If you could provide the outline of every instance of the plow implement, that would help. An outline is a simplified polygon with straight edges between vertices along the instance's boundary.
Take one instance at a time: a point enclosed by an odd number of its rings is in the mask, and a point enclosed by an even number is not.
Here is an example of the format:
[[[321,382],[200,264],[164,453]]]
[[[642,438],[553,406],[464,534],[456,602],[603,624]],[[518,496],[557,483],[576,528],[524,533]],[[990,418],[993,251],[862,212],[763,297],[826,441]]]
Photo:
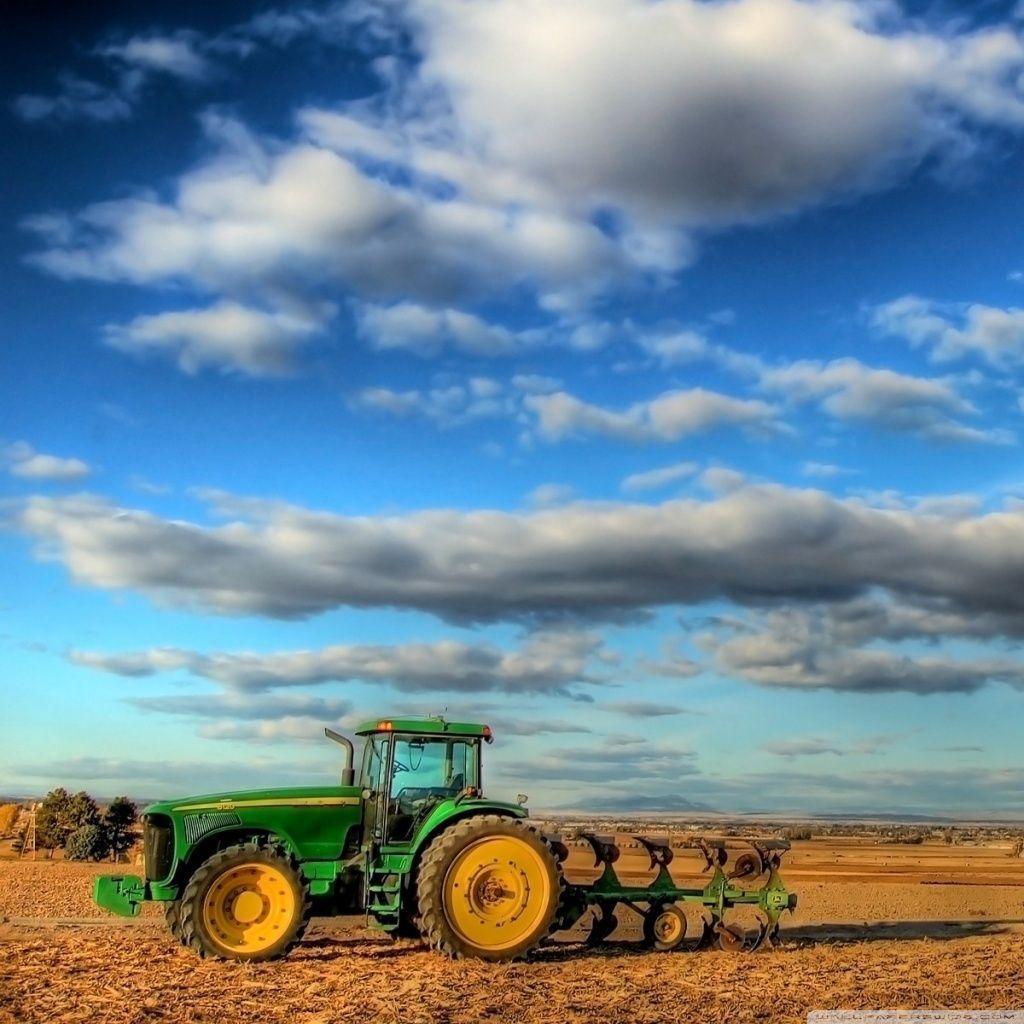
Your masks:
[[[607,940],[619,925],[620,907],[640,917],[645,944],[656,950],[697,949],[715,943],[728,952],[750,952],[776,940],[782,912],[796,908],[797,895],[787,890],[778,871],[789,842],[778,839],[631,836],[624,844],[610,836],[581,831],[569,837],[545,836],[562,866],[574,848],[593,855],[593,868],[601,869],[599,877],[591,883],[568,883],[559,924],[567,929],[591,914],[587,942],[593,946]],[[624,850],[648,857],[647,874],[654,873],[653,881],[637,884],[617,868]],[[689,856],[699,874],[691,885],[679,885],[669,870],[679,850]]]

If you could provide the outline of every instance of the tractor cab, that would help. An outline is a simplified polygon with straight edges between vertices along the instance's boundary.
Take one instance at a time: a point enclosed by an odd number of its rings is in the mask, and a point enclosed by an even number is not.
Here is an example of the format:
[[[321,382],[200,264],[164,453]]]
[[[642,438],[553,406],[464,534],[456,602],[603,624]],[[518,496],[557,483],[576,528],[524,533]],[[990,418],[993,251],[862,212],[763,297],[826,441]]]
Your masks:
[[[356,730],[365,740],[359,783],[363,791],[364,811],[364,836],[382,847],[411,843],[433,810],[446,799],[458,801],[479,797],[481,784],[481,741],[491,742],[490,726],[476,724],[448,722],[440,718],[422,719],[381,719],[365,723]]]

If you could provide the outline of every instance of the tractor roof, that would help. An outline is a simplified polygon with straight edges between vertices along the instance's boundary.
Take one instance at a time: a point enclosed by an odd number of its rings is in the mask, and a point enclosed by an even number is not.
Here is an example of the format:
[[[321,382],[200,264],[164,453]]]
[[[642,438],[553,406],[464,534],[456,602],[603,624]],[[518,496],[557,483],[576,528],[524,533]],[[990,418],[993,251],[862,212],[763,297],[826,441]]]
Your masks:
[[[490,737],[492,731],[488,725],[476,723],[449,722],[440,717],[410,718],[387,717],[371,720],[360,724],[355,733],[361,736],[383,732],[393,732],[425,734]]]

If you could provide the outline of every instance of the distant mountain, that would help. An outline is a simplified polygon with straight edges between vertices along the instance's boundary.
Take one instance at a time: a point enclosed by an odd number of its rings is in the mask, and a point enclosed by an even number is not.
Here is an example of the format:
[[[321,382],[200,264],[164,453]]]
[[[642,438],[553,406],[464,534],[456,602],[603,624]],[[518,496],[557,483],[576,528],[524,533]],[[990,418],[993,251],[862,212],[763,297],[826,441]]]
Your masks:
[[[677,795],[636,795],[632,796],[616,796],[596,797],[559,808],[562,811],[583,811],[592,813],[609,812],[630,814],[643,813],[688,813],[693,812],[714,813],[706,804],[698,803]]]

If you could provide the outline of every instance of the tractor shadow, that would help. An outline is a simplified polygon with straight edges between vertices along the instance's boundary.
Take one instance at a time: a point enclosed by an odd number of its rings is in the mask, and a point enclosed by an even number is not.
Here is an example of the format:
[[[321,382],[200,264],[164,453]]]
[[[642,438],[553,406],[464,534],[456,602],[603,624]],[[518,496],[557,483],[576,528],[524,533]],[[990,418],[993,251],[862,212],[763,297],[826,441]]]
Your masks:
[[[854,945],[868,942],[921,940],[946,941],[971,937],[992,937],[1024,934],[1024,918],[986,920],[835,923],[783,926],[778,948],[767,944],[751,956],[769,954],[776,949],[811,948],[818,946]],[[415,939],[393,939],[372,934],[327,930],[310,936],[300,944],[300,949],[312,952],[319,959],[332,960],[356,954],[377,960],[427,954],[429,947]],[[588,945],[580,936],[564,933],[530,955],[530,962],[551,963],[650,956],[650,950],[635,937],[614,938],[595,946]],[[714,943],[696,949],[683,947],[679,953],[712,953],[724,956],[746,955],[720,952]]]
[[[844,944],[877,941],[920,940],[951,940],[975,936],[998,936],[1024,933],[1024,919],[985,919],[950,921],[886,921],[843,924],[783,925],[781,935],[782,943],[803,946],[822,944]]]

